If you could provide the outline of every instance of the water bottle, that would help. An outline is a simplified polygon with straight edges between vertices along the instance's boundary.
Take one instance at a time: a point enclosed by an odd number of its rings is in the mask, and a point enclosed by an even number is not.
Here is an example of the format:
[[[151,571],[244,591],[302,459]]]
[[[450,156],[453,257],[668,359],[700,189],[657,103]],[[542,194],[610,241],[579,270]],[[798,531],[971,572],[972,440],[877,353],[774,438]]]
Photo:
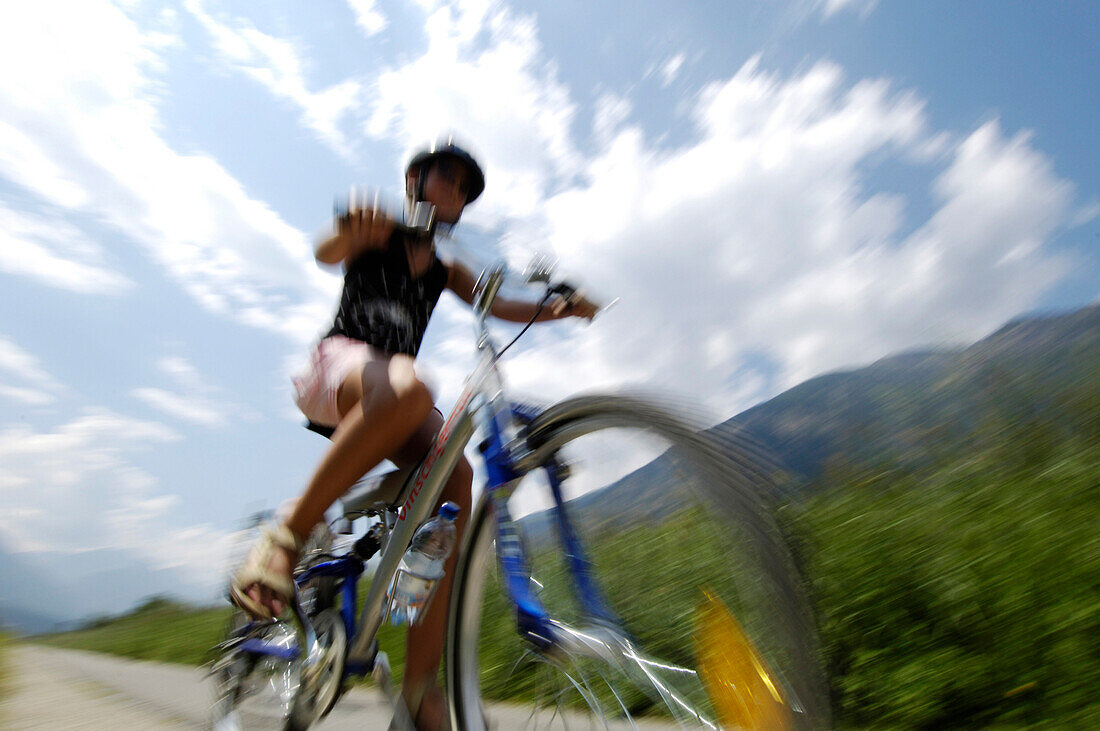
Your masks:
[[[430,597],[435,583],[444,576],[444,563],[452,550],[456,539],[456,529],[454,521],[460,509],[458,505],[448,501],[441,506],[437,517],[422,525],[415,533],[410,546],[402,559],[392,592],[390,618],[391,623],[396,625],[417,623]]]

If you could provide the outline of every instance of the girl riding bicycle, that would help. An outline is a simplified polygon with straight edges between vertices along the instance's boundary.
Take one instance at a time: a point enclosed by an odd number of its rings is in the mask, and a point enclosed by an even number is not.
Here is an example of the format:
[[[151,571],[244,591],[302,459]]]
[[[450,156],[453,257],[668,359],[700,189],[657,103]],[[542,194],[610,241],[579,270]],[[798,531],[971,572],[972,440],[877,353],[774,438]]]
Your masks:
[[[295,378],[298,405],[311,423],[334,428],[331,447],[321,461],[285,523],[266,533],[231,580],[230,601],[256,617],[280,615],[293,591],[292,574],[303,539],[321,519],[330,505],[384,458],[403,468],[414,467],[443,423],[429,390],[413,367],[430,315],[445,288],[472,306],[476,279],[464,265],[437,259],[433,238],[422,239],[399,232],[390,218],[378,207],[352,207],[336,221],[334,233],[316,245],[315,257],[321,264],[343,264],[346,278],[332,329],[312,350],[309,369]],[[484,189],[484,175],[474,157],[448,139],[417,152],[406,165],[406,203],[428,202],[435,207],[436,220],[452,226]],[[452,554],[435,600],[419,624],[410,626],[402,693],[418,729],[438,729],[443,715],[442,697],[435,681],[441,658],[448,602],[456,557]],[[456,523],[460,536],[471,504],[472,469],[464,457],[453,471],[440,499],[458,503],[463,509]],[[598,308],[579,295],[568,300],[559,297],[537,317],[540,321],[572,316],[591,319]],[[525,323],[537,314],[538,304],[497,298],[489,313],[506,321]]]

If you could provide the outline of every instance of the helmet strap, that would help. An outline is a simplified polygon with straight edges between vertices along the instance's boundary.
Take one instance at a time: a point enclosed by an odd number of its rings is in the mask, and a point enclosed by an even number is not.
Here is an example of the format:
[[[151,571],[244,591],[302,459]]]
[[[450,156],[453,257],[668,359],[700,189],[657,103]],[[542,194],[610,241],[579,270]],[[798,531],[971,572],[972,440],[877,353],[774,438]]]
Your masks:
[[[418,166],[416,177],[415,196],[412,201],[412,204],[426,200],[424,192],[428,173],[434,161],[429,161]],[[441,227],[447,227],[442,230],[449,234],[449,230],[457,223],[457,219],[454,223],[448,224],[441,222],[437,222],[437,230]]]
[[[414,203],[425,200],[424,192],[428,170],[428,164],[423,164],[418,167],[417,173],[416,196]]]

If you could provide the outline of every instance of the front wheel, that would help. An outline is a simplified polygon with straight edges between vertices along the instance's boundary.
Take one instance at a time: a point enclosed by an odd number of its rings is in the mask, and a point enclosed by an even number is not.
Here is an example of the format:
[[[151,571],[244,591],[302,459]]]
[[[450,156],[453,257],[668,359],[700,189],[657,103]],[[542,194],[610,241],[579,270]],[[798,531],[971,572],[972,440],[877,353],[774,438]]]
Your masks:
[[[528,441],[538,461],[568,478],[562,481],[564,511],[554,508],[547,470],[531,471],[504,503],[483,495],[470,520],[455,581],[448,637],[448,695],[455,729],[592,727],[717,728],[815,728],[829,725],[829,706],[811,613],[794,566],[771,514],[774,488],[757,457],[740,442],[691,429],[684,422],[645,402],[615,397],[587,397],[564,402],[539,415],[528,427]],[[517,630],[516,613],[503,588],[507,580],[495,559],[499,506],[505,507],[526,551],[531,592],[551,619],[552,641],[525,639]],[[578,539],[563,545],[561,535],[571,533]]]

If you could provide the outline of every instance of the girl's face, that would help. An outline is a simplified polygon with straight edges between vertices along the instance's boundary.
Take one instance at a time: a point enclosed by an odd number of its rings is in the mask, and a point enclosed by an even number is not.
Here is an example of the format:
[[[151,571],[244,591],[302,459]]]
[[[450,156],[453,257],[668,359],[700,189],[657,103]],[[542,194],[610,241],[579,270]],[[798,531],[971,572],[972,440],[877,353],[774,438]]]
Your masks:
[[[446,157],[440,157],[427,169],[427,176],[424,182],[424,198],[436,207],[437,220],[452,224],[457,222],[467,201],[469,190],[468,172],[464,164]]]

